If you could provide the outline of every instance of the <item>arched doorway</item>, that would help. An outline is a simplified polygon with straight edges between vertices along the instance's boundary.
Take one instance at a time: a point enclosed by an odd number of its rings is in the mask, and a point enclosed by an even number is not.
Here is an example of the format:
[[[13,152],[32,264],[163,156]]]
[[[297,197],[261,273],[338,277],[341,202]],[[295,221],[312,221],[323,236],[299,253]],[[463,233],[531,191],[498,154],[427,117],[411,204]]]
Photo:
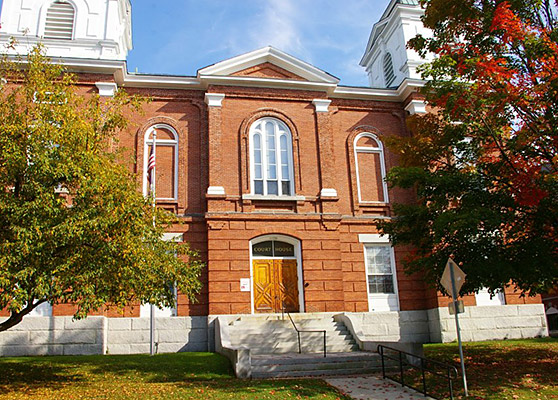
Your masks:
[[[284,305],[285,310],[291,312],[303,312],[303,306],[302,271],[300,259],[300,242],[293,238],[281,235],[266,235],[252,240],[250,247],[251,255],[252,309],[254,313],[280,313]]]

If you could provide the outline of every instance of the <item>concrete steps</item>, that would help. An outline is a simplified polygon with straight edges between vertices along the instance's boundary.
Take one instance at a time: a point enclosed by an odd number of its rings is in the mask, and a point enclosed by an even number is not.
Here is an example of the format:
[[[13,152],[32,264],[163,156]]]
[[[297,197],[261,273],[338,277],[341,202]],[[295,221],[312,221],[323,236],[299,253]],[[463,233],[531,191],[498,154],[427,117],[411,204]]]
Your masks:
[[[298,352],[298,340],[296,331],[286,315],[283,320],[280,315],[267,315],[263,316],[243,316],[227,325],[231,344],[236,347],[250,348],[251,354],[277,354]],[[310,318],[302,314],[293,314],[292,317],[299,330],[326,330],[327,352],[349,352],[358,350],[358,346],[352,336],[343,323],[335,322],[332,315]],[[323,332],[300,332],[302,353],[314,353],[323,352]]]
[[[344,352],[342,353],[331,353],[325,358],[320,354],[300,354],[296,353],[276,355],[256,355],[252,356],[252,378],[257,379],[275,378],[329,376],[365,374],[381,371],[381,360],[379,355],[375,353],[359,352]]]

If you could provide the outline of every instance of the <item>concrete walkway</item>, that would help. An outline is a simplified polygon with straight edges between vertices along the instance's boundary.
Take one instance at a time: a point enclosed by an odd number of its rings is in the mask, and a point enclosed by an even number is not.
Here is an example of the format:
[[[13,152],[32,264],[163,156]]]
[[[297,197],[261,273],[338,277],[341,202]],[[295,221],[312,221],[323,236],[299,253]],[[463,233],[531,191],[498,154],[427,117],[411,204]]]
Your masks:
[[[381,375],[367,375],[365,376],[358,376],[336,377],[326,378],[325,381],[338,389],[346,395],[358,400],[419,400],[432,399],[431,397],[427,397],[411,389],[402,386],[390,380],[381,378]]]

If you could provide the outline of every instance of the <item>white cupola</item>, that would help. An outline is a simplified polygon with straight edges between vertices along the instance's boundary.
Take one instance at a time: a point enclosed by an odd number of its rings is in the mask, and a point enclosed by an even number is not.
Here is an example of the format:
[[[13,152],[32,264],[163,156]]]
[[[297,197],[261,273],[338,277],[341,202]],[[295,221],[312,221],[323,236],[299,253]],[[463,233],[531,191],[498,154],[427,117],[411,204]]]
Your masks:
[[[99,60],[126,60],[128,51],[132,49],[131,22],[131,5],[130,0],[3,0],[0,18],[0,45],[6,45],[13,37],[16,41],[16,47],[6,52],[14,54],[27,54],[32,47],[41,41],[45,46],[47,56],[54,58],[69,58]]]
[[[422,79],[416,68],[427,60],[421,58],[418,53],[406,47],[407,42],[418,34],[422,34],[425,37],[431,37],[431,31],[424,27],[420,18],[424,14],[424,10],[420,7],[418,0],[391,0],[380,20],[374,25],[363,57],[359,64],[366,69],[371,87],[380,88],[389,88],[398,87],[406,78],[415,79]]]

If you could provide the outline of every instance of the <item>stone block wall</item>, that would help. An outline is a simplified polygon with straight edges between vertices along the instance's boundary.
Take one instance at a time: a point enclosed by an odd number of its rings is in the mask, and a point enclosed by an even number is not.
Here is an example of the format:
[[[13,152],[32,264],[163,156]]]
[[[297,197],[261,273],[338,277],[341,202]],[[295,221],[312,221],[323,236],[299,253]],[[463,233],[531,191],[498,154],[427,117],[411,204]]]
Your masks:
[[[0,356],[70,355],[111,354],[135,354],[148,353],[150,344],[149,318],[107,318],[103,316],[94,316],[81,320],[75,320],[71,317],[25,317],[21,323],[7,331],[0,333]],[[208,347],[207,322],[207,317],[170,317],[156,319],[155,339],[157,352],[162,353],[185,351],[207,351]]]
[[[401,311],[399,312],[355,313],[350,313],[351,317],[359,321],[364,335],[364,340],[375,342],[401,342],[424,343],[429,342],[430,336],[427,311]]]
[[[207,351],[208,347],[207,322],[207,317],[169,317],[167,318],[157,318],[155,336],[156,349],[158,353],[165,353],[187,351]],[[148,353],[150,345],[150,318],[115,318],[108,321],[106,354],[129,354]]]
[[[21,323],[5,332],[0,332],[0,356],[7,356],[67,355],[78,355],[103,354],[105,346],[106,318],[93,316],[83,320],[75,321],[70,317],[32,317],[26,316]]]
[[[510,339],[531,338],[541,336],[549,336],[544,311],[543,304],[523,304],[521,305],[489,306],[479,306],[465,307],[465,312],[459,315],[462,341],[476,341]],[[447,307],[428,310],[428,318],[430,330],[430,341],[443,343],[457,340],[455,319],[455,315],[450,315]]]

